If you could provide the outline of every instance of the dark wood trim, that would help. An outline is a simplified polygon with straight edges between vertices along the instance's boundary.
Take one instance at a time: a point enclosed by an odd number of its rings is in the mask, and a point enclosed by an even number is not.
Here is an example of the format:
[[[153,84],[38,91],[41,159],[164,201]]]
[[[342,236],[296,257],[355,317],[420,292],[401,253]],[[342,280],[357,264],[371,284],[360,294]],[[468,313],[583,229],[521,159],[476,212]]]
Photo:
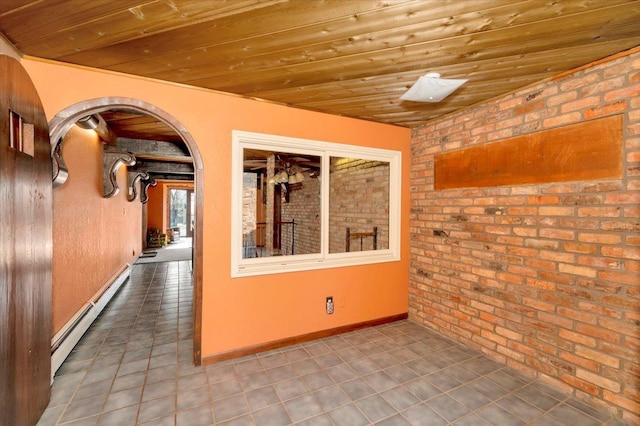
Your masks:
[[[194,188],[196,195],[196,207],[194,234],[192,241],[192,247],[193,283],[194,287],[193,310],[194,331],[193,332],[193,359],[194,365],[198,366],[202,364],[201,352],[202,330],[202,314],[203,292],[203,219],[204,193],[203,189],[204,175],[202,168],[195,164],[196,166],[194,177]],[[192,156],[196,151],[199,158],[199,152],[196,145],[192,146],[188,143]]]
[[[257,353],[306,342],[344,333],[393,322],[408,319],[408,312],[390,316],[348,325],[292,337],[241,348],[208,356],[202,358],[202,366]]]

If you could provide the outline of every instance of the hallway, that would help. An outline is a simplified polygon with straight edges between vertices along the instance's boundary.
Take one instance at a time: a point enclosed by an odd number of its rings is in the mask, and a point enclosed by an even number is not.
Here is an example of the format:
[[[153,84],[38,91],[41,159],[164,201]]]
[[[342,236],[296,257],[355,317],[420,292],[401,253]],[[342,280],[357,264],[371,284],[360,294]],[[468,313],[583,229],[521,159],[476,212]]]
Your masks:
[[[165,425],[277,425],[300,424],[355,426],[371,424],[386,425],[619,425],[606,414],[488,359],[476,351],[463,347],[408,321],[397,322],[203,367],[192,366],[192,287],[189,261],[134,265],[131,276],[59,370],[53,386],[51,402],[38,425],[127,425],[142,424]]]
[[[192,238],[188,237],[182,237],[177,241],[160,248],[152,248],[144,250],[143,254],[136,260],[135,264],[137,265],[151,263],[172,262],[176,261],[191,260],[193,252],[192,242]]]

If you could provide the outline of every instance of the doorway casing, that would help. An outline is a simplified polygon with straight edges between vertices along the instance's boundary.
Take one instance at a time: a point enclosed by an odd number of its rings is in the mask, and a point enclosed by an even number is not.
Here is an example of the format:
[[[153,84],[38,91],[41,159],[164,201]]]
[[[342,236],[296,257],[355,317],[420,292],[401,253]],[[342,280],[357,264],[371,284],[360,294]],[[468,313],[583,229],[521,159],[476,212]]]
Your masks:
[[[193,353],[193,363],[200,366],[202,357],[201,350],[202,320],[202,262],[203,243],[202,239],[203,209],[204,205],[203,196],[203,164],[201,156],[195,141],[187,129],[176,119],[172,115],[153,105],[140,100],[122,97],[105,97],[83,101],[72,105],[59,112],[50,120],[49,125],[52,155],[71,127],[75,125],[77,120],[88,115],[114,109],[122,109],[151,116],[161,121],[174,130],[182,139],[190,151],[194,167],[195,215],[195,222],[193,240],[193,282],[194,288],[193,311],[194,318]]]

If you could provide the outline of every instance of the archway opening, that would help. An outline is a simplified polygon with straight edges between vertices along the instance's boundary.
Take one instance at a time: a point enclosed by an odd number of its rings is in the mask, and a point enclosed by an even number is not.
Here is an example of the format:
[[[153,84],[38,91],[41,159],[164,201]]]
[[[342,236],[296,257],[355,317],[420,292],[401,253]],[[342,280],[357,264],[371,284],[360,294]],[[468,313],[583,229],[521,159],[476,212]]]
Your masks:
[[[65,180],[67,171],[64,165],[64,161],[60,155],[62,142],[67,134],[79,120],[83,121],[90,117],[101,116],[113,111],[119,111],[146,116],[169,128],[178,136],[189,152],[193,166],[194,207],[195,213],[193,217],[193,250],[192,254],[193,280],[193,361],[196,366],[201,364],[201,329],[202,307],[202,245],[203,201],[203,164],[201,156],[195,141],[187,129],[172,115],[150,104],[140,100],[120,97],[108,97],[88,100],[74,104],[61,111],[52,118],[49,124],[52,155],[54,163],[54,178]]]

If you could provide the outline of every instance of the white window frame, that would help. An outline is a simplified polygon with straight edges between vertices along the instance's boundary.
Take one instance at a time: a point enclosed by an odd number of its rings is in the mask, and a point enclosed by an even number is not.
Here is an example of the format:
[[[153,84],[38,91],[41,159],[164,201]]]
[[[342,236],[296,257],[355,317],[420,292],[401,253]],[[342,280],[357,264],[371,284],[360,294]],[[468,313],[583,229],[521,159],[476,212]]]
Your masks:
[[[267,134],[232,130],[232,177],[231,188],[232,192],[231,221],[231,278],[270,274],[351,266],[396,261],[400,261],[400,226],[402,153],[398,151]],[[327,178],[321,180],[321,253],[311,254],[254,258],[243,259],[242,236],[243,152],[246,148],[321,156],[322,172]],[[389,162],[389,245],[387,249],[342,253],[329,253],[329,190],[330,180],[328,176],[330,157],[346,157],[385,162]]]

